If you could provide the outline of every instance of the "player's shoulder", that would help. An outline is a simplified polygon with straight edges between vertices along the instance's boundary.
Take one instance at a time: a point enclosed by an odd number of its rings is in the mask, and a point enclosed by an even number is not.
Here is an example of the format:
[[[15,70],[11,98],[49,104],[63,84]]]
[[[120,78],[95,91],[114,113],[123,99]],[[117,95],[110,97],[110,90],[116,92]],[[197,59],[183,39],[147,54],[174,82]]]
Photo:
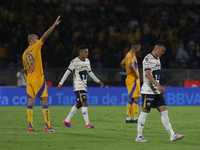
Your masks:
[[[87,57],[85,60],[86,62],[90,62],[90,61]]]
[[[77,57],[73,59],[72,59],[70,63],[73,64],[77,63],[78,60]]]
[[[154,58],[153,57],[151,53],[150,53],[148,54],[144,57],[144,61],[147,61],[145,62],[150,61]]]
[[[130,51],[125,55],[129,56],[133,55],[132,54]],[[134,54],[134,53],[133,52],[133,54]]]
[[[126,58],[132,59],[135,55],[134,53],[130,52],[129,51],[126,55]]]

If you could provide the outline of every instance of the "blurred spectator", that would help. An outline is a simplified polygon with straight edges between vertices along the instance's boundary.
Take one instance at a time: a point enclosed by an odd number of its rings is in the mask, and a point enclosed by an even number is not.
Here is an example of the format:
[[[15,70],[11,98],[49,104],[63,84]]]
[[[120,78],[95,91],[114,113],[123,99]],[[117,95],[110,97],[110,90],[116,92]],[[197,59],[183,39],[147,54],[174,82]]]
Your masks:
[[[6,48],[4,47],[1,41],[0,42],[0,68],[5,68],[6,66],[7,52]]]
[[[24,69],[20,69],[22,70],[18,71],[16,75],[17,79],[17,86],[20,87],[26,87],[27,81],[27,77]]]
[[[181,44],[180,45],[180,46],[176,55],[176,60],[177,60],[179,64],[179,68],[181,69],[185,69],[188,68],[188,64],[190,57],[189,59],[189,55],[185,49],[186,47],[183,43]]]
[[[139,27],[139,23],[138,20],[137,20],[133,17],[132,17],[128,24],[128,28],[130,29],[134,29],[136,25],[137,26]]]
[[[97,44],[95,47],[91,52],[91,64],[93,67],[94,68],[98,69],[103,68],[103,64],[102,59],[103,61],[102,56],[102,50]]]
[[[180,3],[168,4],[163,3],[151,5],[142,3],[138,0],[134,2],[130,0],[125,1],[113,0],[99,0],[99,5],[88,4],[84,3],[71,3],[67,0],[62,1],[56,0],[37,0],[17,1],[12,0],[10,1],[2,1],[0,5],[1,18],[0,19],[0,40],[2,45],[6,45],[7,58],[6,67],[4,61],[0,64],[9,69],[20,68],[21,59],[17,57],[21,55],[24,50],[27,46],[25,36],[34,32],[41,33],[48,28],[45,24],[45,21],[53,21],[57,15],[61,14],[62,18],[61,26],[51,35],[47,45],[44,45],[42,53],[43,55],[45,67],[62,67],[61,62],[55,64],[53,56],[56,55],[56,62],[62,59],[70,58],[70,59],[77,55],[77,47],[81,44],[87,44],[91,50],[98,44],[102,51],[102,59],[101,60],[103,68],[118,67],[118,64],[115,64],[108,59],[114,58],[114,62],[118,63],[117,59],[121,60],[124,55],[124,49],[127,43],[131,43],[135,41],[140,42],[142,46],[147,48],[147,44],[151,49],[152,43],[159,39],[163,39],[170,43],[169,47],[167,51],[171,57],[166,56],[161,60],[168,59],[163,62],[170,64],[165,66],[167,69],[175,66],[170,66],[177,62],[173,60],[178,60],[181,68],[187,68],[189,67],[200,68],[199,61],[195,61],[199,58],[198,53],[199,50],[197,45],[193,51],[190,45],[193,43],[184,42],[194,38],[195,44],[200,42],[199,5],[194,4],[194,3],[186,5]],[[142,49],[145,51],[141,51],[141,58],[148,53],[144,53],[150,50]],[[184,49],[178,46],[181,43],[185,43],[185,48]],[[187,60],[186,53],[192,61]],[[181,57],[176,54],[181,52]],[[62,51],[64,46],[64,48],[67,52]],[[183,67],[185,63],[187,67]]]

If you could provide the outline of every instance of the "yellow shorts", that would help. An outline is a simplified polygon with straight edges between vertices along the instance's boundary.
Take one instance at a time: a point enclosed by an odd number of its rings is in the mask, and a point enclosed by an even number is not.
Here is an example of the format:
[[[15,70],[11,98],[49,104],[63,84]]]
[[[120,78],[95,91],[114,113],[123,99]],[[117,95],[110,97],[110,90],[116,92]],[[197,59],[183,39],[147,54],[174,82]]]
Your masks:
[[[129,98],[140,97],[141,97],[140,88],[140,80],[138,77],[137,81],[134,76],[130,75],[128,75],[125,82],[126,82],[126,84],[128,92]]]
[[[44,77],[39,77],[41,78],[34,79],[30,81],[27,82],[27,89],[26,87],[27,94],[27,98],[34,98],[38,97],[36,98],[44,97],[48,97],[47,88],[46,86]]]

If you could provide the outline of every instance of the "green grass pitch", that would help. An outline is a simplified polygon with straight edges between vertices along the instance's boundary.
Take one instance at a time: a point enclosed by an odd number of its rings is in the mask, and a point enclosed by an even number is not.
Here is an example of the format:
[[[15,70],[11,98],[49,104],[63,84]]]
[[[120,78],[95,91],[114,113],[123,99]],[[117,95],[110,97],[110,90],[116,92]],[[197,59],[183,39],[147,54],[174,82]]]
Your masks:
[[[56,131],[53,133],[48,133],[43,130],[45,126],[42,111],[42,106],[33,106],[33,124],[36,132],[28,132],[28,124],[26,114],[26,106],[14,106],[12,107],[0,107],[0,150],[57,150],[61,149],[76,150],[125,150],[129,149],[140,150],[170,150],[174,149],[187,150],[195,150],[200,149],[200,121],[199,106],[194,107],[190,106],[168,106],[169,117],[175,132],[181,134],[186,134],[186,137],[181,140],[173,142],[170,142],[168,134],[161,122],[160,116],[156,109],[152,109],[146,120],[143,135],[149,142],[147,143],[139,143],[134,141],[137,133],[137,124],[130,124],[125,123],[126,115],[126,106],[90,106],[88,107],[90,123],[96,127],[93,129],[85,129],[85,123],[80,110],[77,113],[71,120],[73,128],[68,128],[63,125],[62,122],[67,116],[72,106],[49,106],[50,110],[50,116],[51,124]],[[141,106],[139,106],[139,111],[141,110]]]

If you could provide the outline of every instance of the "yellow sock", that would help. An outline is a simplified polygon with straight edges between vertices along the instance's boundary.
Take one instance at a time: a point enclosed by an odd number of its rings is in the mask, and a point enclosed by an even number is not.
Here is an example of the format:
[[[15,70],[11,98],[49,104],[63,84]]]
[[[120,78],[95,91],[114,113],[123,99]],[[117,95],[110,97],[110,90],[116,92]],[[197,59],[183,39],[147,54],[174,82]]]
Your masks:
[[[137,120],[138,116],[138,102],[134,101],[133,104],[133,112],[134,118],[136,118]]]
[[[43,111],[42,109],[43,113],[43,114],[45,121],[46,126],[50,127],[50,116],[49,109],[48,105],[43,105]]]
[[[131,117],[132,109],[132,104],[133,103],[129,102],[127,104],[126,110],[127,108],[127,117]]]
[[[29,127],[33,127],[33,107],[29,105],[28,107],[27,105],[27,115],[28,123]]]

